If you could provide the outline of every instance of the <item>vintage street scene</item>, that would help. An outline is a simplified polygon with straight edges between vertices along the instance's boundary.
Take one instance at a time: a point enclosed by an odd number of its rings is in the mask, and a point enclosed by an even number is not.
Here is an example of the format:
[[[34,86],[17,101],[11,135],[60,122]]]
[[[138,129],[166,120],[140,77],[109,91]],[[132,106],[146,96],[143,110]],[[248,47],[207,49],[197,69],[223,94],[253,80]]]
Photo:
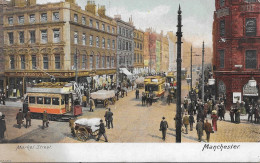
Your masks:
[[[50,0],[46,1],[36,0],[0,0],[0,144],[41,143],[197,143],[260,142],[260,120],[259,116],[260,106],[259,90],[260,80],[260,32],[258,28],[260,20],[260,2],[256,0],[197,0],[197,2],[180,0],[146,0],[140,1],[120,0]]]

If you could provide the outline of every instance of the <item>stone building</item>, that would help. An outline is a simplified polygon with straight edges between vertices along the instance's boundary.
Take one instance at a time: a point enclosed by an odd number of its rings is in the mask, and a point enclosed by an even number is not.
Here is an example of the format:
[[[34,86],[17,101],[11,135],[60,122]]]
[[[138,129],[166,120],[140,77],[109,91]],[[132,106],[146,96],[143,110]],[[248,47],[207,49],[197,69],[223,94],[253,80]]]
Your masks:
[[[141,30],[134,29],[134,49],[135,47],[134,52],[134,73],[137,74],[141,73],[143,71],[144,65],[144,32]]]
[[[9,97],[22,97],[26,90],[26,85],[34,82],[49,81],[52,79],[56,81],[75,81],[78,75],[78,83],[87,83],[87,78],[93,77],[89,86],[94,87],[99,86],[108,81],[111,83],[115,79],[116,71],[116,38],[117,28],[116,23],[112,18],[105,16],[105,7],[101,6],[96,13],[96,4],[89,0],[84,11],[75,2],[75,0],[65,0],[65,2],[43,4],[43,5],[36,4],[36,0],[12,0],[4,10],[4,50],[5,60],[10,62],[5,62],[5,71],[7,92]],[[100,81],[100,76],[105,77]]]
[[[161,58],[161,71],[164,72],[168,72],[169,70],[169,41],[166,35],[165,37],[163,34],[163,31],[161,34],[162,41],[161,42],[161,49],[162,53]]]
[[[256,101],[259,96],[260,70],[260,30],[259,26],[260,22],[260,9],[259,11],[260,3],[256,0],[238,0],[234,1],[220,0],[215,0],[215,7],[213,27],[213,68],[216,81],[217,94],[221,97],[226,96],[227,105],[229,106],[238,101],[245,100],[245,98]]]

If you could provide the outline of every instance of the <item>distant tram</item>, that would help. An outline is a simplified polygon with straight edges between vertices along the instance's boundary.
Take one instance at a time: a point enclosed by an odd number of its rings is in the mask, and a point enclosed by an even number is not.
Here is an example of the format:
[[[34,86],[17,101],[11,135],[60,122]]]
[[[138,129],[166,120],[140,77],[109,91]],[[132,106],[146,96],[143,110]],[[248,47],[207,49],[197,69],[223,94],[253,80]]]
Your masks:
[[[145,87],[145,93],[152,93],[157,97],[165,96],[164,95],[165,89],[165,78],[160,76],[150,76],[146,77],[144,81]]]
[[[23,112],[25,113],[29,110],[30,110],[32,117],[37,119],[42,117],[42,113],[46,110],[49,115],[50,120],[67,120],[70,118],[68,117],[73,117],[78,116],[82,114],[82,108],[79,101],[81,101],[76,98],[76,93],[73,89],[73,84],[71,83],[62,82],[52,83],[48,82],[44,82],[42,83],[36,84],[30,87],[27,87],[27,92],[26,97],[24,101],[23,108]]]

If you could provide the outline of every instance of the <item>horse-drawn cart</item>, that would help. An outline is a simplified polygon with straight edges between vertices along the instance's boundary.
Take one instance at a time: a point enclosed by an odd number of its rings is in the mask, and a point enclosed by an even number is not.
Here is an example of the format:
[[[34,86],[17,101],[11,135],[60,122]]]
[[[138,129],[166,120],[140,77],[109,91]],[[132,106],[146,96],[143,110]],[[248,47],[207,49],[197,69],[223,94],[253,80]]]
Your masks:
[[[91,137],[93,137],[95,138],[98,134],[99,127],[98,126],[100,123],[100,119],[98,118],[94,118],[92,119],[79,119],[75,121],[75,133],[78,140],[81,141],[85,142],[86,141]]]
[[[91,93],[90,97],[94,100],[96,105],[99,104],[103,104],[104,107],[106,107],[110,104],[109,103],[113,105],[113,103],[114,105],[116,101],[115,92],[114,90],[108,90],[110,91],[104,90],[99,90],[99,91]]]

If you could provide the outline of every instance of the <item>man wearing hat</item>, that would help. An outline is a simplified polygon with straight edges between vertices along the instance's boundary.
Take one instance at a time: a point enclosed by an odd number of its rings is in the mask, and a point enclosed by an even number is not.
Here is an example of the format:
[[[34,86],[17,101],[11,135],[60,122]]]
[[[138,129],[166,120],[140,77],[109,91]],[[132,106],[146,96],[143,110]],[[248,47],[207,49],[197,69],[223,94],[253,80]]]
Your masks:
[[[31,126],[31,114],[29,110],[28,110],[25,116],[26,122],[26,128]]]
[[[43,120],[42,118],[43,122],[42,129],[46,128],[45,127],[46,124],[46,127],[50,127],[47,125],[49,124],[48,119],[48,115],[46,111],[46,109],[43,114]]]
[[[110,129],[110,124],[113,129],[113,112],[112,114],[110,107],[108,110],[107,117],[108,125],[108,129]]]
[[[168,124],[166,120],[165,122],[165,117],[162,117],[162,120],[160,124],[160,129],[158,130],[162,131],[162,138],[165,142],[167,127],[168,129]]]
[[[98,139],[97,137],[96,141],[99,141],[100,137],[103,135],[105,139],[105,142],[108,142],[107,137],[105,133],[105,128],[102,118],[100,121],[100,125],[95,126],[97,127],[101,127],[99,128]]]
[[[0,114],[1,112],[0,125],[0,140],[3,139],[4,139],[4,133],[6,130],[5,116],[6,115],[2,115],[1,111]]]
[[[201,142],[203,133],[203,124],[201,119],[199,119],[199,122],[197,122],[196,128],[198,136],[198,141]]]
[[[24,116],[22,112],[22,109],[19,109],[19,111],[16,116],[17,124],[18,124],[18,128],[21,129],[21,125],[23,122]]]
[[[207,137],[207,141],[208,143],[210,138],[210,134],[212,131],[212,126],[211,125],[208,121],[208,119],[206,119],[206,124],[205,122],[204,127]]]
[[[186,112],[185,115],[183,118],[183,125],[184,125],[186,130],[186,134],[188,134],[188,128],[189,122],[189,118]]]

